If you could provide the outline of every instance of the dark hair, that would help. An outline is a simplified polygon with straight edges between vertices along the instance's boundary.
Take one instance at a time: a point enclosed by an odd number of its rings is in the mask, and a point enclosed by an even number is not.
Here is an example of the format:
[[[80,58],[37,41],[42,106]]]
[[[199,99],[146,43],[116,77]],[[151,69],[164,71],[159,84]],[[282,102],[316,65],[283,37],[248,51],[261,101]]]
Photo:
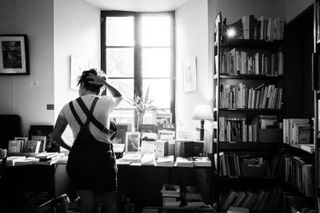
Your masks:
[[[79,79],[77,85],[79,85],[83,84],[84,88],[87,90],[89,90],[96,93],[97,95],[100,91],[100,87],[101,89],[102,85],[98,85],[90,83],[91,79],[87,77],[90,75],[88,74],[92,74],[96,76],[98,75],[96,69],[89,69],[91,70],[86,70],[82,72],[82,74]]]

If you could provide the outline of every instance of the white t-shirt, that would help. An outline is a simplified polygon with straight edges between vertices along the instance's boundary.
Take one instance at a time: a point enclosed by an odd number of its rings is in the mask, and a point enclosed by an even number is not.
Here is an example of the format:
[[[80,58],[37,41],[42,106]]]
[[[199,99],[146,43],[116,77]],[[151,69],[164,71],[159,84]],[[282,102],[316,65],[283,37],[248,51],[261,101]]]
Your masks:
[[[87,95],[81,96],[81,98],[85,104],[89,111],[95,97],[98,97],[99,99],[97,102],[93,112],[93,116],[102,124],[109,129],[109,117],[115,106],[116,102],[115,98],[108,96],[101,96],[89,94]],[[69,103],[67,103],[60,112],[59,116],[64,117],[67,121],[72,131],[74,139],[76,139],[78,134],[80,130],[80,126],[74,116],[70,108]],[[102,142],[109,142],[109,136],[105,133],[100,130],[90,121],[89,125],[89,130],[95,139]],[[72,102],[76,112],[81,120],[84,125],[87,117],[75,99]]]

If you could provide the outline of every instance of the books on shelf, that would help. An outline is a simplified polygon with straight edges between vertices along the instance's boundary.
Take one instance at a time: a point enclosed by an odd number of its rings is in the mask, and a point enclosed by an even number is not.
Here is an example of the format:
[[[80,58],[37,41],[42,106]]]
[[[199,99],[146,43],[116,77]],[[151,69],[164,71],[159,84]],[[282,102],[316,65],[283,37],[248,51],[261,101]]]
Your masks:
[[[233,39],[261,40],[270,41],[277,40],[281,40],[283,39],[284,29],[284,19],[279,17],[275,18],[268,18],[263,16],[257,17],[253,15],[245,15],[233,23],[229,24],[227,24],[226,29],[227,30],[231,28],[236,29],[236,33]]]
[[[313,144],[300,144],[300,148],[305,151],[310,153],[314,153],[315,151],[315,145]]]
[[[301,193],[308,197],[312,197],[314,194],[314,166],[310,161],[310,159],[298,156],[285,156],[284,161],[284,180],[289,183],[296,187]]]
[[[284,143],[292,145],[309,144],[310,144],[311,140],[311,126],[309,122],[309,119],[305,118],[286,118],[288,119],[283,119],[283,139]]]
[[[281,109],[282,103],[283,89],[272,84],[268,85],[263,85],[260,87],[250,87],[241,82],[237,85],[225,84],[221,84],[220,89],[220,107],[230,109]]]

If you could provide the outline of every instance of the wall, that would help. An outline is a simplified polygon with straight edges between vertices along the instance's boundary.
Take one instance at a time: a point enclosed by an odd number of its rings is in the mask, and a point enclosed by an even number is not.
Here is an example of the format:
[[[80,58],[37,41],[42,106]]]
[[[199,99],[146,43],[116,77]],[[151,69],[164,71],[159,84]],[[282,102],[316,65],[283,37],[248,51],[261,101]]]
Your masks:
[[[55,114],[54,116],[56,120],[61,108],[67,103],[78,96],[78,91],[70,89],[70,56],[73,55],[89,60],[91,67],[100,68],[100,10],[83,0],[55,0],[54,3],[54,77],[55,81],[54,88]],[[70,131],[67,131],[65,136],[68,140],[72,140]]]
[[[285,0],[285,15],[287,22],[291,21],[294,18],[299,14],[305,9],[313,3],[313,0]]]
[[[22,127],[23,135],[27,135],[29,128],[31,124],[52,124],[54,119],[54,112],[47,110],[46,105],[54,103],[53,94],[54,90],[53,73],[53,0],[0,0],[0,34],[27,34],[29,43],[30,75],[22,76],[0,76],[0,114],[17,114],[21,116],[22,120]],[[31,83],[35,80],[39,82],[38,87],[31,87]]]
[[[176,112],[178,136],[182,137],[187,136],[186,133],[189,132],[188,134],[194,132],[195,128],[200,126],[200,121],[196,121],[192,120],[192,115],[195,105],[200,104],[209,104],[211,97],[211,90],[210,88],[211,82],[208,78],[209,74],[208,69],[208,16],[207,12],[208,10],[207,0],[190,0],[175,12],[176,17]],[[185,93],[183,89],[183,76],[182,63],[190,62],[195,57],[197,57],[197,90],[191,92]],[[194,137],[199,138],[196,134]]]

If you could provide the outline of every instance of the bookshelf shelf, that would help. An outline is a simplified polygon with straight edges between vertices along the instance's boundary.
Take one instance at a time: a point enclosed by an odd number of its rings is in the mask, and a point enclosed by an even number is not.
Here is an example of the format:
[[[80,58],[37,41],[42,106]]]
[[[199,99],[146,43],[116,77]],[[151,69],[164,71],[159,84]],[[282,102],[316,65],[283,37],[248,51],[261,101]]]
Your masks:
[[[261,49],[266,48],[268,49],[273,48],[278,48],[281,44],[282,46],[283,41],[279,40],[271,41],[260,40],[248,39],[227,39],[223,41],[222,42],[221,46],[223,47],[236,48],[257,48]]]
[[[236,79],[243,80],[241,79],[250,80],[271,80],[275,81],[276,80],[280,80],[284,77],[282,75],[274,76],[267,75],[253,74],[238,74],[234,75],[226,74],[223,73],[222,75],[221,73],[219,77],[225,79]],[[218,75],[216,73],[214,76],[214,79],[217,79],[218,77]]]
[[[282,110],[280,109],[255,109],[239,108],[219,108],[220,111],[229,112],[227,111],[243,112],[248,113],[252,112],[253,113],[266,113],[270,114],[271,112],[271,114],[278,113]]]
[[[222,151],[264,151],[269,151],[273,150],[279,146],[281,144],[280,140],[278,143],[274,143],[258,142],[237,142],[239,143],[231,142],[219,142],[219,150]]]

